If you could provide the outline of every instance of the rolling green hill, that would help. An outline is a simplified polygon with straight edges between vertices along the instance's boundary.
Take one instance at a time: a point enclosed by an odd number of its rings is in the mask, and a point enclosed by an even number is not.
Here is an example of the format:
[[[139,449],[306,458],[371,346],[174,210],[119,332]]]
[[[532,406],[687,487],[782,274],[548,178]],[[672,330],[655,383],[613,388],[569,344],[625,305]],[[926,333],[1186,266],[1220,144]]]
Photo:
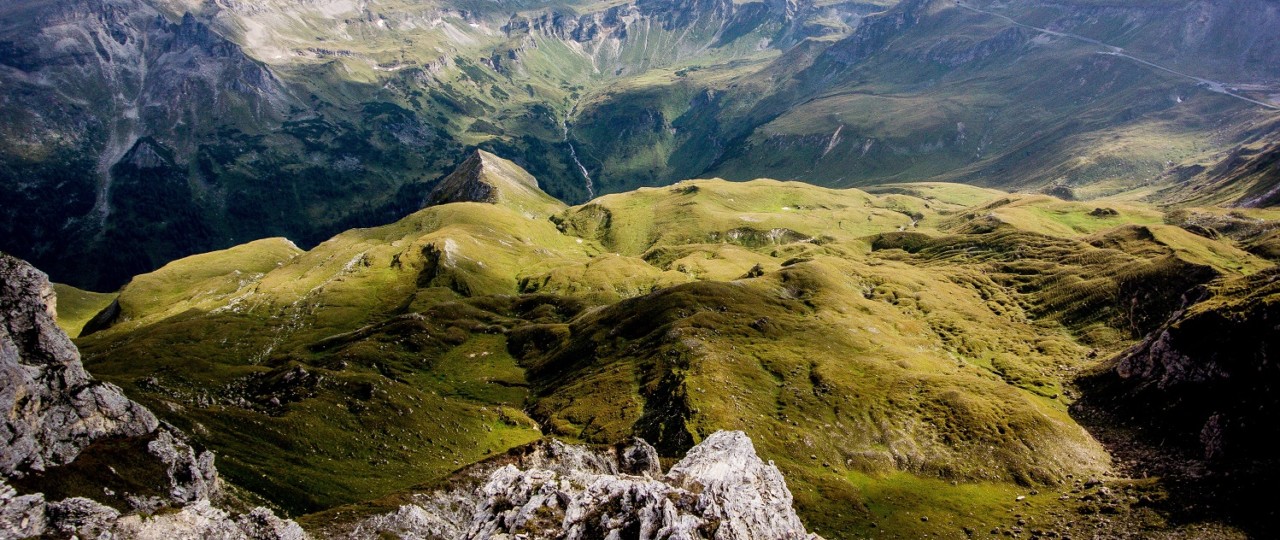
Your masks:
[[[381,509],[469,464],[547,435],[573,441],[612,443],[637,434],[652,442],[665,457],[678,456],[716,429],[741,429],[784,471],[805,524],[828,538],[951,536],[992,530],[1092,530],[1104,515],[1114,530],[1194,535],[1207,530],[1228,538],[1259,523],[1220,512],[1188,516],[1163,503],[1180,492],[1158,478],[1142,478],[1075,409],[1094,390],[1079,377],[1107,369],[1105,361],[1156,332],[1182,309],[1189,293],[1209,285],[1233,296],[1231,283],[1274,274],[1274,263],[1242,248],[1261,233],[1231,237],[1141,203],[1083,203],[938,182],[839,191],[795,182],[699,180],[611,195],[575,207],[530,206],[547,200],[515,164],[481,152],[428,196],[454,201],[425,208],[387,226],[347,231],[303,252],[275,239],[189,258],[136,278],[120,292],[115,322],[78,341],[88,368],[216,451],[224,477],[279,505],[314,527]],[[1124,497],[1098,500],[1100,487]]]

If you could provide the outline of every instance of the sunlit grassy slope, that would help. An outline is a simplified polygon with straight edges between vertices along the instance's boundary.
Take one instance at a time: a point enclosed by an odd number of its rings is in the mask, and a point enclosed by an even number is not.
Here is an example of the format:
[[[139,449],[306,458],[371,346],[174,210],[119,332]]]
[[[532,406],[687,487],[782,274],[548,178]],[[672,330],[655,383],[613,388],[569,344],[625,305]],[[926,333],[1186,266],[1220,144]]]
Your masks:
[[[952,184],[909,184],[864,191],[827,189],[793,182],[697,180],[603,197],[552,213],[531,212],[522,170],[492,155],[483,155],[459,188],[484,177],[498,192],[492,203],[460,202],[428,207],[387,226],[350,230],[300,254],[283,240],[267,240],[178,262],[136,279],[120,293],[120,323],[80,340],[88,367],[217,451],[223,475],[298,514],[378,497],[437,479],[462,466],[542,436],[603,443],[639,434],[673,457],[717,429],[742,429],[784,470],[806,523],[829,538],[946,536],[1008,522],[1014,496],[1108,472],[1111,457],[1066,411],[1078,396],[1074,377],[1161,324],[1191,287],[1257,271],[1273,264],[1241,248],[1249,238],[1202,231],[1144,204],[1076,203]]]
[[[113,293],[99,293],[82,290],[65,284],[54,284],[57,303],[57,322],[60,328],[70,336],[77,337],[87,322],[113,302],[117,295]]]

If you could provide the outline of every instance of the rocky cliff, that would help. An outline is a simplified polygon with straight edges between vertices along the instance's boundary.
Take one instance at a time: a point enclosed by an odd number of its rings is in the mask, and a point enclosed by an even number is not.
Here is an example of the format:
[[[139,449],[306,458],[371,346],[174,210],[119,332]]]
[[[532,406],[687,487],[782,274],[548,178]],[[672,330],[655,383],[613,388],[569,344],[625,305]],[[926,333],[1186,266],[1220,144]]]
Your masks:
[[[1154,505],[1162,510],[1190,515],[1223,515],[1258,538],[1269,535],[1280,513],[1270,501],[1280,470],[1272,442],[1280,436],[1276,415],[1280,405],[1276,392],[1280,377],[1274,352],[1280,348],[1280,274],[1274,267],[1248,276],[1239,276],[1192,289],[1183,296],[1183,306],[1144,339],[1112,360],[1108,369],[1083,381],[1084,398],[1072,407],[1073,415],[1094,426],[1132,477],[1157,477],[1168,490],[1167,500]]]
[[[122,538],[216,537],[221,538],[304,538],[301,528],[261,508],[236,517],[210,503],[223,498],[211,453],[194,450],[173,428],[163,427],[149,410],[125,397],[116,386],[94,380],[82,366],[77,348],[56,324],[56,299],[46,276],[23,261],[0,252],[0,409],[6,412],[0,428],[0,538],[23,538],[41,535]],[[147,518],[163,509],[177,510]]]
[[[1161,413],[1144,417],[1144,422],[1168,433],[1171,440],[1185,442],[1201,451],[1204,458],[1223,466],[1236,467],[1275,462],[1271,441],[1280,436],[1274,417],[1280,403],[1274,392],[1280,383],[1280,372],[1274,354],[1280,346],[1280,272],[1272,269],[1247,277],[1234,279],[1205,290],[1192,291],[1185,300],[1188,306],[1174,314],[1164,325],[1119,357],[1111,374],[1116,387],[1110,399],[1123,403],[1136,403]]]
[[[19,477],[69,463],[93,441],[109,437],[137,437],[156,431],[159,422],[147,409],[123,396],[116,386],[92,380],[81,364],[77,348],[55,323],[56,301],[52,287],[43,274],[20,260],[0,254],[0,313],[4,317],[0,329],[0,405],[7,413],[0,427],[0,474]]]
[[[740,431],[719,431],[702,441],[664,475],[654,448],[642,440],[603,449],[567,445],[555,440],[536,443],[461,471],[449,488],[415,495],[413,501],[388,514],[373,516],[330,532],[355,538],[378,538],[386,534],[417,538],[506,538],[510,535],[531,539],[661,538],[670,539],[759,539],[820,540],[816,534],[807,533],[792,507],[792,496],[778,468],[758,458],[751,440]]]

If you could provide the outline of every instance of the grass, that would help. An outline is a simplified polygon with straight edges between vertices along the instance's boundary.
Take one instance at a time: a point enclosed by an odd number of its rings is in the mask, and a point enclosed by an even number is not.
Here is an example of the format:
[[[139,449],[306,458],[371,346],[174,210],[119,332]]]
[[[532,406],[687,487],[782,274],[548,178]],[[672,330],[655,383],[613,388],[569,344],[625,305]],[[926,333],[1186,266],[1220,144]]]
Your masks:
[[[57,325],[72,338],[78,337],[82,329],[88,321],[116,300],[117,295],[113,293],[100,293],[78,289],[69,285],[54,283],[54,288],[57,300]]]
[[[1109,470],[1109,456],[1066,412],[1078,395],[1071,382],[1103,356],[1126,347],[1177,308],[1179,293],[1194,286],[1265,270],[1273,264],[1238,248],[1231,237],[1208,238],[1167,223],[1162,211],[1137,203],[1089,204],[943,184],[836,190],[786,182],[699,180],[605,197],[540,218],[514,199],[432,206],[384,227],[351,230],[282,261],[231,250],[177,263],[128,287],[134,312],[151,314],[79,340],[89,368],[217,451],[223,476],[299,515],[402,491],[548,434],[568,440],[605,443],[640,434],[672,458],[717,429],[745,429],[761,453],[784,469],[805,522],[829,538],[912,537],[1008,522],[1009,503],[1018,493],[1057,490],[1067,481]],[[226,284],[245,260],[275,267],[241,285],[208,295],[209,284]],[[1099,205],[1115,211],[1093,216]]]

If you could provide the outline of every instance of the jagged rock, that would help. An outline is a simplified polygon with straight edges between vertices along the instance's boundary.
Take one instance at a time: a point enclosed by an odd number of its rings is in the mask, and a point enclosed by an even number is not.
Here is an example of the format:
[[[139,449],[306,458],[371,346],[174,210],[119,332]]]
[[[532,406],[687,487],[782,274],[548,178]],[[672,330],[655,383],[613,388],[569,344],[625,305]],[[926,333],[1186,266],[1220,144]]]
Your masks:
[[[744,432],[736,431],[723,431],[714,434],[690,450],[687,456],[673,467],[666,476],[667,482],[699,494],[701,502],[721,505],[718,509],[709,510],[720,522],[720,529],[715,538],[805,538],[804,528],[792,508],[792,496],[781,473],[772,463],[766,464],[757,457],[753,444]]]
[[[267,509],[259,508],[237,517],[215,507],[207,500],[200,500],[176,512],[152,515],[145,518],[137,514],[122,515],[116,510],[88,499],[77,497],[51,503],[45,501],[41,494],[14,496],[12,488],[0,481],[0,538],[4,539],[43,536],[78,538],[157,540],[196,539],[240,540],[304,540],[309,537],[295,522],[278,518]]]
[[[52,287],[44,274],[22,261],[0,253],[0,410],[7,412],[0,426],[0,474],[20,477],[28,471],[39,471],[73,461],[83,448],[95,440],[113,436],[142,436],[158,428],[156,417],[143,407],[125,397],[117,386],[93,380],[82,366],[77,348],[55,323],[55,300]]]
[[[45,511],[48,531],[71,536],[90,538],[101,538],[109,535],[115,523],[120,517],[120,512],[114,509],[83,497],[75,497],[47,504]]]
[[[523,537],[531,540],[545,538],[573,540],[631,538],[654,539],[818,539],[817,535],[807,533],[792,507],[792,497],[778,468],[759,459],[749,438],[740,431],[716,432],[694,448],[664,476],[660,476],[656,450],[642,440],[600,451],[553,441],[536,444],[515,460],[472,472],[480,483],[416,496],[414,504],[359,522],[352,530],[334,533],[359,538],[374,538],[385,532],[411,538],[456,538],[479,539]]]
[[[300,540],[307,537],[296,523],[279,518],[262,507],[237,517],[213,506],[209,498],[219,495],[218,478],[212,452],[197,453],[171,426],[161,427],[152,412],[125,397],[117,387],[93,380],[83,367],[76,347],[55,323],[56,299],[46,276],[23,261],[0,253],[0,406],[8,410],[0,430],[0,539],[46,536],[115,539],[149,538],[159,540],[195,538]],[[99,439],[114,438],[145,446],[145,451],[134,448],[125,460],[154,460],[163,465],[164,475],[153,480],[166,496],[120,494],[135,510],[155,515],[129,514],[85,497],[71,497],[50,503],[42,492],[21,494],[5,480],[39,477],[65,466],[73,469],[81,452]],[[156,511],[176,506],[182,509],[162,514]]]
[[[166,464],[171,487],[169,494],[173,501],[192,502],[213,497],[217,491],[217,472],[214,466],[214,455],[210,452],[206,451],[197,455],[191,446],[180,440],[167,430],[161,430],[157,438],[148,444],[148,451]]]

